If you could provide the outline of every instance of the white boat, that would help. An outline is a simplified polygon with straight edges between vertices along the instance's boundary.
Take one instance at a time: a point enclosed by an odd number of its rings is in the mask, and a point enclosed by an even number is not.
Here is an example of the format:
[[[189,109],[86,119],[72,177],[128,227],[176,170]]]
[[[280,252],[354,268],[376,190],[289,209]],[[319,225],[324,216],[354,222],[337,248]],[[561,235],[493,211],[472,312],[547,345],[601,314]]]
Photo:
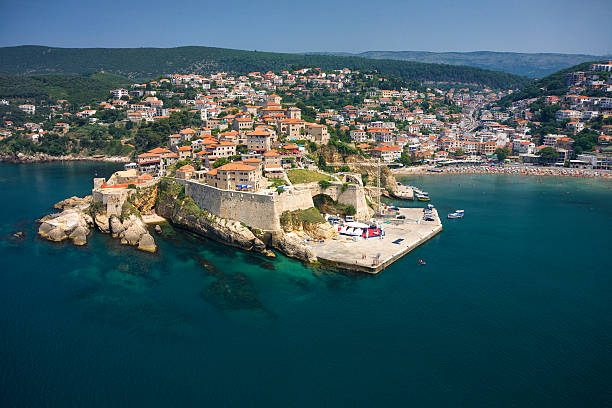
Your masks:
[[[448,214],[447,218],[450,219],[456,219],[463,218],[464,214],[464,210],[456,210],[455,212]]]

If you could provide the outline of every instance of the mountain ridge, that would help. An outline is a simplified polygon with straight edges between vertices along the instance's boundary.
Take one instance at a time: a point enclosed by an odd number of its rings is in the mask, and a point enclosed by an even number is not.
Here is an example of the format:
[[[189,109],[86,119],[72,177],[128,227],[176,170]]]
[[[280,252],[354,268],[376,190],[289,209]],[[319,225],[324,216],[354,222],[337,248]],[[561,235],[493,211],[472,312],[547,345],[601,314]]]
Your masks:
[[[452,52],[406,51],[366,51],[358,53],[334,52],[309,52],[305,54],[320,55],[354,56],[373,59],[390,59],[429,63],[438,63],[468,66],[485,69],[506,72],[518,75],[527,76],[531,78],[541,78],[566,68],[585,62],[612,58],[612,56],[603,56],[584,54],[547,53],[529,53],[486,51]]]
[[[105,71],[135,79],[144,79],[172,73],[208,73],[217,71],[242,72],[291,69],[295,67],[318,66],[325,70],[347,68],[365,71],[377,71],[383,74],[416,81],[467,84],[474,84],[495,88],[520,88],[532,82],[528,78],[506,73],[464,66],[381,59],[372,59],[360,57],[278,53],[240,50],[212,47],[191,46],[168,48],[66,48],[39,46],[0,47],[0,72],[23,75],[44,74],[81,74]]]

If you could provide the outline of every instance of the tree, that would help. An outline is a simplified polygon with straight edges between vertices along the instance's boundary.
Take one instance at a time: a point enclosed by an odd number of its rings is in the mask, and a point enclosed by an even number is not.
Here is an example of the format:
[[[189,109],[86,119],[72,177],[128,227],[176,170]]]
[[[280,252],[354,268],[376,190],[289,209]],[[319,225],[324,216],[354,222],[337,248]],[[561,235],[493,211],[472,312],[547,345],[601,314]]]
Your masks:
[[[403,164],[403,165],[408,166],[412,165],[412,161],[410,155],[410,153],[406,150],[404,150],[401,155],[399,162]]]
[[[456,156],[464,156],[466,154],[463,149],[460,148],[456,150],[454,154]]]
[[[510,152],[508,148],[504,147],[505,148],[498,148],[495,150],[495,154],[497,157],[498,161],[502,162],[509,156]]]
[[[226,164],[230,163],[229,159],[223,157],[216,160],[215,161],[212,166],[215,169]]]
[[[559,154],[554,148],[550,147],[546,147],[542,149],[538,152],[538,154],[542,160],[548,162],[552,162],[556,160],[559,156]]]

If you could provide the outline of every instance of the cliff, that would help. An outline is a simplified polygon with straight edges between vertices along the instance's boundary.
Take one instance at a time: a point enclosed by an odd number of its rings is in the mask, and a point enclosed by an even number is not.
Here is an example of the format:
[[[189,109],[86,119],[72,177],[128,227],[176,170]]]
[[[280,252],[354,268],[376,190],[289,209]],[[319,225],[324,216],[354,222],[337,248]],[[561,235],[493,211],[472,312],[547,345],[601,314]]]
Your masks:
[[[170,222],[175,225],[218,241],[242,249],[271,255],[266,246],[249,228],[239,222],[218,217],[198,207],[192,199],[184,194],[184,187],[174,183],[160,183],[155,210],[157,214],[165,218]]]

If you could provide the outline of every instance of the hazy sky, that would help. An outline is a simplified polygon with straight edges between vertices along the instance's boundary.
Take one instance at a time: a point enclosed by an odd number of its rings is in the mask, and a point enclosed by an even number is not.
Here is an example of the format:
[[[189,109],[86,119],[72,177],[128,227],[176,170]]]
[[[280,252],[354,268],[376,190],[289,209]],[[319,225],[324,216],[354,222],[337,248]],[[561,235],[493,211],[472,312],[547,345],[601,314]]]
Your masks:
[[[434,1],[344,0],[277,1],[261,0],[204,1],[186,0],[175,1],[141,0],[110,1],[56,0],[0,0],[0,46],[32,44],[65,47],[169,47],[189,45],[200,45],[252,50],[288,52],[317,51],[415,50],[434,51],[473,51],[477,50],[603,54],[612,54],[612,0],[508,0],[438,0]]]

